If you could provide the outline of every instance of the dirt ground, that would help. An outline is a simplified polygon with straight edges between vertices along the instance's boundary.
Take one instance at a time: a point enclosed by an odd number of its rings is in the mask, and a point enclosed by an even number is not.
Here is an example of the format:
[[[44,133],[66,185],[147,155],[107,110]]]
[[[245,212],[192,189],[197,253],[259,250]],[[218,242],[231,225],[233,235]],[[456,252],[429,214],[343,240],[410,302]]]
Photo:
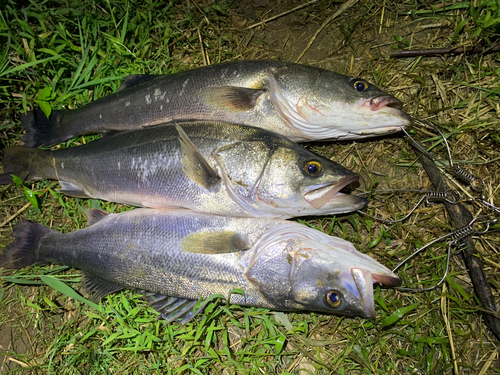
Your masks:
[[[500,67],[497,55],[471,56],[433,56],[416,59],[391,59],[389,55],[404,48],[431,48],[448,47],[467,42],[459,38],[453,45],[454,22],[443,17],[423,17],[412,19],[408,14],[414,7],[413,3],[398,3],[386,1],[359,1],[332,20],[315,36],[322,24],[341,4],[328,1],[320,1],[248,30],[246,28],[265,19],[302,5],[306,1],[292,1],[242,0],[225,15],[228,29],[213,25],[204,25],[216,38],[218,34],[234,33],[239,53],[235,59],[276,59],[303,63],[366,79],[373,82],[405,103],[404,109],[413,117],[441,124],[443,132],[452,133],[459,129],[450,139],[452,157],[485,181],[487,199],[498,206],[500,140],[499,135],[500,105],[472,87],[461,85],[459,81],[489,89],[498,88],[497,78]],[[426,173],[419,165],[407,140],[402,134],[354,142],[324,142],[305,146],[354,170],[362,176],[358,192],[368,190],[376,185],[378,189],[430,189],[431,185]],[[428,242],[455,229],[441,204],[422,207],[416,210],[416,216],[404,225],[390,227],[398,238],[385,247],[384,240],[369,249],[371,253],[391,259],[403,247],[416,243],[419,236]],[[496,374],[500,366],[500,355],[491,355],[498,347],[498,341],[484,323],[479,312],[471,312],[471,330],[468,345],[463,339],[459,344],[470,348],[458,347],[460,362],[477,363],[476,370],[467,370],[467,374]],[[20,366],[13,356],[1,353],[25,353],[30,347],[34,327],[22,327],[19,322],[23,314],[18,306],[10,319],[6,319],[0,329],[0,372],[7,372]],[[490,282],[495,302],[500,307],[499,233],[496,229],[476,240],[477,251],[486,259],[483,264],[487,278]],[[381,198],[370,203],[376,215],[387,219],[408,211],[419,198],[409,194],[392,200]],[[472,294],[473,287],[464,262],[457,252],[452,258],[452,269],[460,285]],[[314,367],[305,360],[295,369],[296,373],[314,372]],[[193,67],[202,63],[200,58],[184,59],[184,66]],[[12,228],[10,224],[0,229],[4,245]],[[311,219],[311,223],[327,231],[329,223],[325,223],[320,219]],[[369,243],[374,238],[364,234],[358,240],[361,245]],[[433,152],[445,159],[445,149],[439,144]],[[468,205],[475,215],[486,212],[475,205]],[[12,288],[2,298],[2,302],[15,297]],[[26,295],[37,288],[20,286]],[[481,69],[495,72],[485,76],[477,74]],[[216,45],[210,48],[211,39],[207,39],[208,51],[217,51]],[[203,0],[199,6],[213,5],[212,0]],[[0,135],[5,139],[12,136],[8,130]],[[48,341],[51,336],[50,327],[45,327]],[[217,56],[214,52],[211,63],[217,63]],[[420,9],[428,8],[427,2],[422,2]],[[427,135],[417,134],[418,139],[425,139]],[[382,224],[376,222],[375,227],[378,231]],[[437,299],[428,305],[441,303]],[[462,329],[459,322],[454,329]],[[484,367],[490,358],[490,367]],[[478,121],[486,125],[475,125]]]

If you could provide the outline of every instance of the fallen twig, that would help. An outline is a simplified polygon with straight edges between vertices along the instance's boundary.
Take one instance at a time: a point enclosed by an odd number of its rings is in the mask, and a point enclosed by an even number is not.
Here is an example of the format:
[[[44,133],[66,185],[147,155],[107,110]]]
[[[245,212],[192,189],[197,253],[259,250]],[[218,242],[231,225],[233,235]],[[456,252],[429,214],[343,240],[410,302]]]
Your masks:
[[[485,309],[490,309],[496,312],[498,311],[488,282],[484,272],[481,259],[477,255],[472,237],[468,237],[461,241],[463,245],[463,256],[473,284],[475,292],[484,310]],[[420,160],[430,179],[437,191],[446,192],[449,188],[443,179],[440,171],[433,160],[422,153],[417,147],[412,146],[417,156]],[[451,204],[445,201],[444,204],[453,222],[456,229],[462,228],[466,226],[472,221],[473,217],[471,213],[461,204]],[[494,315],[489,314],[486,310],[483,314],[483,318],[487,326],[489,327],[496,337],[500,339],[500,319]]]
[[[419,49],[402,51],[394,53],[390,55],[391,58],[395,58],[414,57],[423,56],[444,55],[449,54],[453,55],[464,54],[475,54],[484,53],[482,54],[500,52],[500,44],[496,44],[489,47],[482,47],[478,46],[474,47],[470,46],[470,47],[441,48],[433,49]]]
[[[284,12],[277,15],[264,20],[252,25],[247,27],[246,29],[248,30],[260,25],[263,25],[268,22],[293,12],[297,10],[318,2],[320,0],[313,0],[309,2],[298,6],[294,8]]]
[[[339,9],[326,19],[319,28],[311,39],[308,44],[299,56],[295,62],[298,63],[304,55],[308,50],[324,27],[334,19],[350,7],[354,5],[354,4],[358,2],[358,0],[348,0],[339,7]]]
[[[31,206],[31,202],[29,202],[26,204],[20,209],[15,213],[3,221],[0,225],[0,227],[2,227],[7,224],[15,218],[24,211],[30,206]]]

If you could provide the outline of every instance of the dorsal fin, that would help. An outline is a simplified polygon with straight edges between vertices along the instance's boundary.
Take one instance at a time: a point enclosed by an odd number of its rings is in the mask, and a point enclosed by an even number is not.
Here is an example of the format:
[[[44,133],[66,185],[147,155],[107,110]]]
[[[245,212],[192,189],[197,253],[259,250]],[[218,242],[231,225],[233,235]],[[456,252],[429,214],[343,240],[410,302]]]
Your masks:
[[[203,231],[190,234],[180,241],[180,247],[182,251],[193,253],[210,254],[219,254],[236,252],[249,250],[250,246],[246,237],[246,236],[233,231],[223,230],[219,231]]]
[[[217,174],[211,167],[196,147],[191,141],[182,128],[178,124],[174,124],[179,134],[179,138],[184,155],[182,162],[185,174],[192,180],[204,188],[209,189],[214,185],[220,182],[221,178]]]
[[[109,215],[110,215],[110,213],[106,211],[99,209],[91,209],[87,211],[87,226],[89,226],[93,225]]]
[[[117,91],[118,92],[124,89],[129,88],[156,78],[160,77],[162,75],[152,75],[140,74],[136,74],[134,75],[130,75],[124,78],[120,86]]]
[[[121,286],[87,273],[83,271],[82,275],[83,291],[88,294],[93,294],[90,298],[91,301],[97,303],[104,297],[107,295],[123,289],[123,287]]]

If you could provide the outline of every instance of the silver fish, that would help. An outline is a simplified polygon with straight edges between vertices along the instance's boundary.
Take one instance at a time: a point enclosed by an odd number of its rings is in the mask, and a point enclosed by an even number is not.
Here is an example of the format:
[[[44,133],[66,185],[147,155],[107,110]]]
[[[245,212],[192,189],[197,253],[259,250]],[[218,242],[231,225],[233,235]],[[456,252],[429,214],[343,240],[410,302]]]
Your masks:
[[[213,120],[260,127],[281,134],[296,142],[326,139],[357,139],[397,132],[410,123],[410,117],[401,110],[402,102],[364,80],[309,66],[277,61],[238,61],[205,67],[166,76],[133,76],[126,78],[120,91],[74,110],[54,111],[49,121],[41,111],[33,111],[22,117],[23,126],[28,132],[24,138],[25,146],[32,147],[57,143],[80,134],[114,131],[126,131],[155,125],[173,120]]]
[[[365,198],[339,193],[345,187],[358,180],[359,176],[336,163],[311,152],[286,138],[262,129],[239,125],[210,122],[187,122],[174,126],[157,127],[116,134],[82,146],[59,150],[53,152],[19,146],[6,148],[4,154],[4,174],[0,176],[0,183],[11,183],[11,173],[27,180],[46,178],[59,180],[62,192],[68,195],[85,198],[91,197],[138,206],[157,208],[181,207],[214,214],[244,217],[288,217],[344,213],[363,208],[366,204]]]
[[[399,277],[370,257],[357,251],[351,243],[325,234],[301,224],[277,219],[232,218],[196,213],[185,209],[169,210],[138,209],[113,215],[100,210],[89,210],[89,228],[62,234],[35,222],[24,221],[17,225],[13,233],[16,241],[6,248],[0,260],[0,266],[7,268],[21,268],[37,262],[61,264],[83,269],[85,290],[95,294],[91,297],[96,301],[105,295],[124,288],[148,291],[152,305],[167,319],[186,322],[198,312],[193,310],[199,298],[205,299],[214,294],[228,296],[231,303],[249,306],[255,306],[284,311],[313,311],[352,316],[375,317],[373,283],[391,286],[400,285]],[[245,294],[229,294],[235,289],[241,289]]]

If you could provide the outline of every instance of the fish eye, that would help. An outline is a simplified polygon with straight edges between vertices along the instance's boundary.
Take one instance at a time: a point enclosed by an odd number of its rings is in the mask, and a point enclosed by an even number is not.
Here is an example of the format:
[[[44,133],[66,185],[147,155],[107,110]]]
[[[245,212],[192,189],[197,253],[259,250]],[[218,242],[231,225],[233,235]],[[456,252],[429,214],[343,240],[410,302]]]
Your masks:
[[[342,300],[341,294],[338,292],[334,290],[330,291],[326,294],[326,300],[328,304],[332,307],[337,307],[341,304]]]
[[[311,176],[315,176],[319,174],[322,170],[322,164],[316,161],[310,161],[306,163],[304,167],[304,171],[309,175]]]
[[[355,81],[354,86],[354,88],[358,91],[364,91],[368,88],[368,84],[364,82],[360,81]]]

